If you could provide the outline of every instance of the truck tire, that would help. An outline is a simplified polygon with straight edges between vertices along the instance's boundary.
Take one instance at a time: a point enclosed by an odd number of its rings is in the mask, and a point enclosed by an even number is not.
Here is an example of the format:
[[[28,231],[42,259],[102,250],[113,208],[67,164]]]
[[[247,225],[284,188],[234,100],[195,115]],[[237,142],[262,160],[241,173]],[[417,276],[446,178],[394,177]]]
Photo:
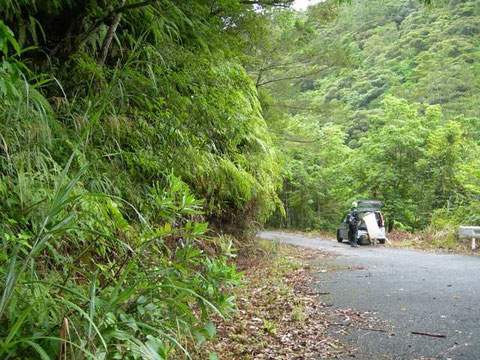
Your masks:
[[[385,239],[378,239],[378,242],[381,244],[385,244]]]
[[[337,241],[340,243],[344,242],[343,241],[343,240],[340,235],[340,230],[337,230]]]
[[[358,243],[361,245],[371,245],[371,242],[369,238],[365,235],[361,235],[358,240]]]

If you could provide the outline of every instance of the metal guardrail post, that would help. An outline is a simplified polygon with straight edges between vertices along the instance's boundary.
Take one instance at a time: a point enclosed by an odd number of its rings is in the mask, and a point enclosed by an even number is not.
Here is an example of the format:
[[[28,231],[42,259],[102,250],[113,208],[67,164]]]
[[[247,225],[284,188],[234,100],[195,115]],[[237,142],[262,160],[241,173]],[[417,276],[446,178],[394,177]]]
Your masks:
[[[476,239],[480,237],[480,226],[460,226],[459,231],[459,237],[462,238],[467,238],[471,239],[472,243],[471,247],[474,252],[476,248]]]

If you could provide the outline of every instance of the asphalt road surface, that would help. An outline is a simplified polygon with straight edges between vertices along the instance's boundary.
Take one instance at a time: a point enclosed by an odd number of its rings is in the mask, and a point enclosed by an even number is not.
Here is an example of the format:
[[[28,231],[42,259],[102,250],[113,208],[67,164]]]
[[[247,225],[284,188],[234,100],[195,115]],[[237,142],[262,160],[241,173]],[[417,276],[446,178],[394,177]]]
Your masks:
[[[346,243],[280,232],[264,231],[257,235],[262,238],[339,254],[328,261],[331,271],[316,275],[322,280],[320,291],[332,293],[324,300],[339,308],[354,308],[363,312],[373,312],[377,318],[388,321],[392,328],[393,336],[382,332],[355,330],[342,340],[358,349],[357,359],[447,359],[480,360],[480,257],[462,255],[438,254],[418,251],[388,248],[381,245],[352,248]],[[413,331],[445,335],[445,339],[412,334]]]

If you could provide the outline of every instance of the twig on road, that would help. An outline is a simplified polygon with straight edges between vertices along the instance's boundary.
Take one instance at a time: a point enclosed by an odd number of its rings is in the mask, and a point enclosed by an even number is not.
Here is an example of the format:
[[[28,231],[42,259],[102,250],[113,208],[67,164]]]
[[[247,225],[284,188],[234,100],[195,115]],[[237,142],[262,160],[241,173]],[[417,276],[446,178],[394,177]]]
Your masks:
[[[411,334],[417,335],[421,335],[426,336],[440,338],[446,338],[446,335],[442,334],[429,333],[423,332],[411,331]]]
[[[384,329],[370,328],[360,327],[362,328],[358,328],[362,330],[373,331],[382,332],[386,332],[388,331]]]

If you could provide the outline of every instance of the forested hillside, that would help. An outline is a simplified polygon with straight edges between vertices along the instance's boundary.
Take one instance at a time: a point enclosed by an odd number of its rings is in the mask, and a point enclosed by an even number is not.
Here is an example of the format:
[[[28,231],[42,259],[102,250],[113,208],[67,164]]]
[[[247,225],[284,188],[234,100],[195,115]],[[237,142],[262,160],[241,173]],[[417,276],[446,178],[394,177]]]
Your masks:
[[[324,6],[311,7],[307,13],[296,18],[297,24],[309,30],[310,41],[321,41],[335,50],[329,56],[343,65],[318,74],[289,68],[290,76],[300,75],[298,80],[269,89],[273,109],[267,117],[277,131],[280,119],[290,118],[290,129],[283,127],[278,138],[285,156],[287,175],[281,196],[288,214],[287,218],[276,216],[273,224],[296,228],[333,229],[351,202],[357,199],[376,198],[384,201],[390,225],[409,230],[424,228],[432,223],[441,228],[447,224],[469,223],[479,224],[479,199],[480,71],[480,3],[476,1],[454,1],[426,6],[414,1],[358,1],[338,9],[336,20],[325,24],[318,23],[318,14]],[[305,62],[306,46],[302,45],[295,50],[294,59]],[[307,67],[315,66],[307,59]]]

